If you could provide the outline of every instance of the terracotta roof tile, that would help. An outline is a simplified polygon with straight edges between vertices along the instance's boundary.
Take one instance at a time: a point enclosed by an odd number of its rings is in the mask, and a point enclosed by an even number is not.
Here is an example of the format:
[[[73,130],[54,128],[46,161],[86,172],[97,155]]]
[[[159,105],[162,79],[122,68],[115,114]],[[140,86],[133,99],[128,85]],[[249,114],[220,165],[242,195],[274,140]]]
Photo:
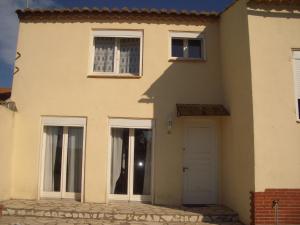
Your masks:
[[[32,16],[45,17],[50,15],[81,14],[99,14],[97,15],[106,14],[133,14],[154,15],[158,15],[162,16],[166,15],[171,16],[180,16],[203,17],[218,17],[220,13],[213,11],[202,11],[190,10],[192,11],[184,10],[169,9],[143,8],[140,9],[136,8],[130,8],[126,7],[120,8],[106,8],[108,7],[99,8],[93,7],[95,8],[82,7],[84,8],[66,8],[44,9],[20,9],[16,10],[17,16],[21,19],[25,17]]]
[[[176,105],[177,111],[177,115],[178,117],[185,116],[228,116],[230,115],[226,108],[222,105],[218,104],[178,104]]]

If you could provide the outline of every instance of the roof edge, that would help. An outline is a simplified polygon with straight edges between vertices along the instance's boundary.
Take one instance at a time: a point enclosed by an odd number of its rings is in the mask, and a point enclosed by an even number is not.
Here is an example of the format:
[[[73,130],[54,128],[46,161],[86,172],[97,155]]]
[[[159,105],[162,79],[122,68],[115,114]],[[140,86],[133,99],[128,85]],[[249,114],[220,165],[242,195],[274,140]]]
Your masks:
[[[105,7],[99,8],[89,8],[86,7],[82,8],[64,8],[44,9],[38,8],[40,9],[16,9],[16,13],[21,21],[24,18],[32,17],[39,18],[46,18],[50,16],[67,16],[72,17],[72,15],[88,15],[92,14],[93,16],[110,15],[137,15],[142,16],[146,15],[150,16],[154,15],[159,16],[167,16],[171,17],[173,16],[178,17],[176,16],[191,17],[219,17],[220,13],[213,11],[202,11],[190,10],[192,11],[186,10],[164,9],[148,8],[129,8],[125,7],[121,8],[109,8]]]

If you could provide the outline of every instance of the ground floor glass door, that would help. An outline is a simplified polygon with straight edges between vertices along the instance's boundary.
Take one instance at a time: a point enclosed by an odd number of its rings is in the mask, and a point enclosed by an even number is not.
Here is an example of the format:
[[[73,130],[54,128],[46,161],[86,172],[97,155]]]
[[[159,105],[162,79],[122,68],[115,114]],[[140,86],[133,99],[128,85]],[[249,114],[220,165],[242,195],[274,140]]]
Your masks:
[[[83,145],[83,127],[46,126],[44,127],[44,136],[43,159],[42,188],[41,197],[72,198],[80,198],[82,179],[82,167]]]
[[[151,194],[151,173],[152,151],[152,129],[126,128],[111,128],[111,155],[110,182],[110,199],[149,201]]]

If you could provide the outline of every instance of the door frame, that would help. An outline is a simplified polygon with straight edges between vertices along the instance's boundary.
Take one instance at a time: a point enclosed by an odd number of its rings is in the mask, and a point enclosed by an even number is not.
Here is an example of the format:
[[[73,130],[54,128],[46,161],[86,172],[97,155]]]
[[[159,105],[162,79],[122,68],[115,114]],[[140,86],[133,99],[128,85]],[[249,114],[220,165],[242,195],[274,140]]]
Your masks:
[[[121,118],[109,118],[108,123],[109,130],[108,141],[108,146],[107,169],[107,174],[106,197],[106,202],[113,201],[130,201],[149,202],[153,203],[154,197],[154,154],[155,132],[155,125],[154,120],[150,119],[143,119]],[[129,162],[133,160],[134,155],[134,146],[132,147],[130,145],[130,143],[134,143],[134,141],[130,139],[134,138],[132,133],[133,129],[152,129],[151,162],[151,176],[150,181],[151,179],[150,195],[146,196],[142,195],[133,195],[133,179],[131,179],[133,176],[133,167],[129,165],[128,188],[128,195],[114,194],[110,194],[111,165],[111,158],[112,154],[111,143],[111,128],[129,128],[129,148],[128,157]],[[129,150],[132,148],[133,151]]]
[[[86,117],[70,117],[48,116],[41,116],[41,138],[40,155],[39,176],[38,195],[38,199],[45,198],[55,198],[76,199],[80,198],[80,202],[84,202],[84,191],[85,169],[85,159],[86,137],[86,125],[87,121]],[[81,193],[68,193],[63,191],[57,192],[43,192],[44,171],[45,157],[46,138],[45,129],[44,131],[45,126],[59,126],[63,127],[63,135],[62,162],[67,156],[67,149],[68,137],[67,133],[68,131],[68,127],[83,127],[83,138],[82,161],[82,166],[81,171],[82,169],[81,180]],[[65,171],[66,173],[66,163],[62,163],[63,168],[62,169],[61,184],[62,188],[66,188],[66,176]]]
[[[183,138],[183,142],[182,163],[182,169],[184,166],[184,155],[187,144],[187,129],[190,128],[195,128],[208,127],[212,128],[213,133],[214,145],[214,158],[215,164],[213,170],[214,168],[214,186],[213,188],[215,205],[219,202],[219,134],[220,136],[219,131],[216,121],[207,119],[187,119],[184,121]],[[184,184],[185,186],[184,179],[184,172],[182,175],[182,204],[185,204],[184,199],[184,189],[185,191]]]

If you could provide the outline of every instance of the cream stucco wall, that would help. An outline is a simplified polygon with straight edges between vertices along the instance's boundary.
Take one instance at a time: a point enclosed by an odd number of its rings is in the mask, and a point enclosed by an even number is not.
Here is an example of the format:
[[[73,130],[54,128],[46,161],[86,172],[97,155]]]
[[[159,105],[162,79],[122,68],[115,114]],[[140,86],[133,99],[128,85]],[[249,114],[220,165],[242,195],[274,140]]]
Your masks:
[[[14,76],[12,100],[16,101],[18,109],[15,119],[15,136],[12,197],[17,198],[37,198],[39,183],[41,140],[41,115],[62,116],[87,116],[85,184],[85,200],[92,202],[106,202],[106,177],[108,164],[107,157],[109,136],[108,123],[108,117],[147,118],[155,119],[156,127],[155,133],[154,192],[155,202],[163,204],[181,204],[182,191],[182,149],[183,143],[182,128],[183,124],[182,120],[176,119],[175,103],[222,103],[223,99],[221,80],[221,73],[219,49],[219,25],[217,20],[211,21],[185,22],[173,21],[169,22],[161,21],[105,21],[98,20],[97,22],[77,21],[35,22],[21,22],[20,27],[17,51],[21,52],[21,58],[16,62],[21,71]],[[111,29],[140,29],[144,30],[143,69],[143,76],[139,79],[88,78],[88,62],[89,56],[90,34],[92,28]],[[168,55],[169,30],[188,31],[204,31],[206,39],[207,61],[203,62],[168,62]],[[171,135],[167,135],[167,118],[174,117],[174,124]]]
[[[0,162],[0,201],[3,200],[9,199],[11,196],[11,177],[12,159],[13,151],[12,153],[13,144],[14,112],[10,110],[3,106],[0,106]]]
[[[257,5],[251,4],[248,9],[248,14],[250,41],[251,61],[253,96],[255,151],[255,191],[263,191],[267,188],[300,188],[300,124],[296,122],[296,108],[294,90],[294,83],[292,59],[292,48],[300,48],[300,8],[295,6]]]
[[[224,88],[225,104],[230,111],[231,116],[223,119],[222,124],[222,186],[222,201],[235,210],[239,212],[240,218],[244,223],[249,224],[250,216],[250,209],[249,192],[254,190],[254,153],[253,130],[253,119],[251,81],[250,54],[249,49],[248,25],[245,1],[239,1],[222,14],[220,25],[221,57],[222,61],[222,77]]]

